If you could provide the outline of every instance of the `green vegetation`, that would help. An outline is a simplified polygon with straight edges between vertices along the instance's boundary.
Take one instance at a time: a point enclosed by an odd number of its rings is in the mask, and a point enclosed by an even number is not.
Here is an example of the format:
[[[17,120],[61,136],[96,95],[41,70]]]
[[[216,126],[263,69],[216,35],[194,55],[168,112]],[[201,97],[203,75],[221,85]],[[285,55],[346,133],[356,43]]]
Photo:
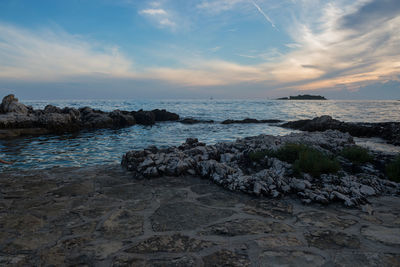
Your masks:
[[[255,161],[259,161],[266,156],[278,158],[280,160],[293,164],[293,170],[296,175],[300,175],[302,173],[308,173],[315,177],[319,177],[322,173],[335,173],[340,170],[340,165],[336,160],[329,157],[323,153],[311,147],[302,144],[298,144],[288,143],[283,146],[275,151],[270,150],[260,151],[255,151],[250,153],[249,156],[250,160]]]
[[[390,163],[386,165],[386,173],[389,179],[392,181],[396,182],[400,182],[400,155],[398,155],[395,159],[395,160]]]
[[[349,146],[345,147],[341,152],[341,155],[345,158],[349,160],[354,164],[361,164],[374,161],[373,160],[373,158],[368,149],[357,146],[353,145],[355,146]]]
[[[311,148],[307,148],[299,153],[299,158],[294,162],[293,166],[293,170],[296,175],[300,175],[303,172],[311,174],[314,177],[320,177],[321,174],[334,173],[338,172],[340,169],[340,165],[338,161],[329,157],[323,153],[315,149]]]
[[[296,144],[288,143],[283,146],[276,151],[272,152],[270,156],[276,157],[277,158],[282,161],[285,161],[292,164],[296,162],[295,161],[299,159],[300,153],[307,150],[312,148],[302,144]]]
[[[265,156],[270,155],[271,152],[267,150],[263,150],[259,151],[254,151],[250,152],[248,156],[251,161],[259,162],[261,160],[265,158]]]

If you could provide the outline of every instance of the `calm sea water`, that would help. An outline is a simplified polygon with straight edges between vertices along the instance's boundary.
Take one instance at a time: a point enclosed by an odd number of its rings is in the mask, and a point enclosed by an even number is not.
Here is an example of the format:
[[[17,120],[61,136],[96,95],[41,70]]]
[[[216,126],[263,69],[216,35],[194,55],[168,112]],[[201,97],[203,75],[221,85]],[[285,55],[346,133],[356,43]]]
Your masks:
[[[26,169],[45,168],[59,166],[82,166],[119,163],[123,154],[131,149],[141,149],[151,145],[162,147],[181,144],[187,137],[197,137],[200,141],[210,144],[223,141],[231,141],[237,138],[261,134],[284,135],[293,131],[266,124],[234,124],[230,125],[214,124],[205,124],[185,125],[174,122],[157,123],[153,127],[136,125],[128,128],[116,130],[99,130],[91,132],[82,132],[78,134],[67,134],[59,136],[48,136],[32,137],[4,140],[0,140],[0,157],[16,163],[10,166],[2,166],[3,169]],[[347,121],[372,122],[400,121],[400,101],[288,101],[266,100],[121,100],[74,100],[36,101],[22,100],[22,102],[35,108],[43,108],[48,104],[64,107],[68,106],[77,108],[86,106],[107,111],[118,109],[123,110],[151,110],[157,108],[177,113],[182,117],[189,117],[219,122],[228,119],[243,119],[247,117],[259,119],[279,119],[285,121],[313,118],[317,116],[328,115],[340,120]],[[386,146],[378,139],[365,140],[359,139],[360,144],[384,150],[400,151],[395,147]]]

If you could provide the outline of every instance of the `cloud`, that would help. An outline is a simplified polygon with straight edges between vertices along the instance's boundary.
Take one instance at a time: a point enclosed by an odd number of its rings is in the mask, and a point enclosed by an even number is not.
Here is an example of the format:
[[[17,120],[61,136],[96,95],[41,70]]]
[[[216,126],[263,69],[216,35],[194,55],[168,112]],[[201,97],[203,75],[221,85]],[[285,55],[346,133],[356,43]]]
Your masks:
[[[341,18],[339,26],[345,28],[351,28],[358,29],[376,27],[380,24],[399,16],[400,12],[400,2],[397,0],[373,0],[363,5],[356,11],[346,15]]]
[[[94,44],[77,36],[71,35],[59,30],[54,30],[30,31],[17,27],[4,24],[0,24],[0,78],[24,80],[37,80],[46,81],[55,80],[73,76],[101,75],[117,77],[133,76],[132,65],[134,64],[121,53],[117,47],[98,44]]]
[[[372,83],[390,81],[400,73],[400,55],[398,51],[400,44],[400,16],[392,14],[388,19],[383,12],[377,12],[370,24],[375,26],[372,30],[361,27],[351,27],[342,22],[365,12],[371,3],[363,0],[350,3],[343,1],[331,2],[302,0],[301,5],[304,13],[299,15],[289,32],[292,38],[292,42],[286,45],[290,50],[286,52],[272,50],[267,54],[241,53],[236,55],[254,59],[265,60],[264,63],[248,65],[214,59],[193,60],[186,58],[180,61],[185,63],[180,68],[155,68],[148,70],[156,77],[182,85],[201,86],[211,86],[242,83],[261,83],[268,87],[277,87],[290,89],[313,90],[324,88],[344,88],[352,89]],[[240,2],[216,1],[212,2],[206,1],[201,4],[200,8],[208,8],[212,6],[220,10],[225,10]],[[313,9],[321,10],[312,16],[304,14]]]
[[[380,1],[387,4],[389,0],[370,1],[362,0],[348,2],[347,0],[328,1],[322,0],[297,0],[293,5],[296,16],[286,16],[292,20],[288,28],[280,27],[282,31],[286,30],[291,40],[284,43],[277,49],[266,48],[264,52],[256,51],[234,51],[233,55],[247,58],[246,62],[258,62],[251,64],[242,64],[231,59],[220,59],[218,55],[224,56],[230,50],[224,45],[223,53],[211,53],[221,49],[215,43],[204,53],[199,53],[187,47],[180,49],[177,45],[173,53],[167,45],[168,53],[158,46],[158,51],[150,51],[153,58],[159,57],[171,67],[156,64],[145,68],[133,67],[133,62],[122,53],[118,47],[101,44],[57,30],[30,31],[17,27],[0,23],[0,79],[55,81],[69,77],[102,75],[108,77],[163,82],[179,87],[191,88],[196,87],[200,91],[212,86],[237,86],[243,84],[259,88],[271,88],[283,90],[317,90],[324,88],[336,90],[364,88],[374,84],[397,80],[400,74],[400,55],[398,51],[400,46],[400,14],[381,6]],[[138,13],[155,22],[158,26],[173,29],[179,26],[173,11],[162,2],[154,2]],[[218,0],[216,1],[202,1],[196,8],[220,12],[246,5],[256,12],[249,0]]]
[[[149,4],[151,8],[149,8],[143,9],[139,11],[139,14],[147,17],[152,21],[156,23],[158,27],[163,28],[167,28],[172,30],[176,30],[177,24],[174,20],[174,16],[169,12],[163,8],[162,7],[162,3],[160,2],[150,2]]]
[[[203,1],[195,7],[199,9],[207,11],[213,13],[219,13],[225,11],[231,10],[239,4],[247,1],[249,0],[216,0],[212,1]]]
[[[144,9],[139,12],[140,14],[144,14],[153,16],[158,15],[167,15],[167,12],[163,9]]]

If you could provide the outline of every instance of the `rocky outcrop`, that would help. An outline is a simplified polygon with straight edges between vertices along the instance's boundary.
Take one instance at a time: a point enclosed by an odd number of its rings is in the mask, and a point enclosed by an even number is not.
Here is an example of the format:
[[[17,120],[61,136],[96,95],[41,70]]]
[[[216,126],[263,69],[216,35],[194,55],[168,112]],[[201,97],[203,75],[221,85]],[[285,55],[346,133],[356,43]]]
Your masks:
[[[325,204],[334,201],[341,201],[347,206],[356,206],[367,202],[368,197],[387,193],[400,194],[400,185],[384,179],[383,175],[370,164],[364,167],[360,167],[358,173],[349,173],[343,170],[336,174],[323,174],[316,179],[305,173],[300,177],[294,175],[291,164],[282,161],[272,156],[266,156],[258,162],[250,160],[249,153],[257,151],[276,150],[286,143],[296,143],[309,145],[329,155],[337,155],[344,147],[354,143],[352,137],[348,134],[329,130],[325,132],[307,133],[295,133],[281,137],[263,135],[241,139],[230,143],[218,143],[214,145],[206,145],[190,138],[185,143],[178,147],[172,147],[165,149],[158,149],[154,146],[144,150],[130,151],[123,156],[122,165],[129,170],[133,172],[136,177],[150,177],[194,175],[209,179],[215,183],[233,191],[240,191],[258,196],[277,197],[290,194],[294,194],[306,203],[317,202]],[[350,164],[343,158],[339,158],[343,163]]]
[[[11,112],[21,114],[27,114],[29,109],[29,108],[24,105],[21,103],[19,103],[17,98],[12,94],[9,95],[3,98],[3,100],[0,106],[0,113],[7,113]]]
[[[311,120],[304,120],[294,121],[282,124],[281,126],[287,128],[294,129],[311,132],[318,131],[333,130],[337,130],[342,132],[346,132],[356,137],[378,137],[382,138],[386,140],[390,143],[396,145],[400,145],[400,122],[369,123],[348,122],[344,122],[337,120],[325,115],[325,116],[318,117]]]
[[[214,123],[214,121],[212,120],[201,120],[193,118],[185,118],[179,121],[179,122],[183,124],[191,124],[208,123]]]
[[[68,107],[60,108],[52,105],[48,105],[42,110],[36,110],[21,103],[12,95],[7,95],[3,100],[0,106],[0,138],[11,137],[32,134],[46,134],[53,133],[58,134],[68,132],[74,132],[86,129],[90,130],[104,128],[119,128],[131,126],[135,124],[152,125],[158,121],[174,121],[179,119],[179,115],[164,110],[142,111],[127,111],[115,110],[111,112],[105,112],[100,110],[96,110],[89,107],[85,107],[77,109]]]
[[[222,122],[220,123],[225,124],[239,124],[256,123],[279,123],[283,121],[279,120],[272,119],[268,120],[259,120],[250,118],[246,118],[242,120],[230,120],[232,119],[225,120]]]

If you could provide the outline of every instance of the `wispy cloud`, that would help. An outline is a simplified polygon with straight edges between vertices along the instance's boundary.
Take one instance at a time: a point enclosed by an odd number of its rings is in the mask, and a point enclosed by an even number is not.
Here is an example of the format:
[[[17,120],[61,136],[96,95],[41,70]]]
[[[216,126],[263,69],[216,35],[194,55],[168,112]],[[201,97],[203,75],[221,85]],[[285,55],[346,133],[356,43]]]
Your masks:
[[[132,68],[133,64],[119,51],[118,47],[92,43],[77,36],[71,35],[59,30],[30,31],[17,27],[4,24],[0,24],[0,78],[23,80],[34,80],[47,81],[61,79],[74,76],[97,75],[120,77],[133,76]]]
[[[156,2],[150,2],[148,5],[149,8],[146,8],[139,11],[139,14],[145,16],[152,21],[155,22],[158,27],[163,28],[167,28],[171,30],[175,30],[177,28],[177,24],[174,20],[174,16],[168,11],[164,8],[162,3],[158,1],[154,1]]]
[[[167,15],[167,12],[163,9],[144,9],[139,12],[140,14],[144,14],[153,16],[158,15]]]
[[[251,58],[264,58],[265,62],[251,65],[242,65],[237,63],[218,60],[205,60],[200,64],[196,64],[187,59],[187,64],[179,68],[157,68],[150,70],[156,77],[177,83],[201,86],[206,85],[212,85],[231,84],[244,82],[263,83],[267,86],[273,86],[284,88],[311,90],[325,88],[352,88],[373,82],[397,79],[400,74],[400,55],[398,51],[400,44],[400,15],[392,11],[388,17],[379,7],[375,13],[371,15],[371,8],[364,8],[372,3],[362,0],[348,4],[344,0],[338,4],[331,2],[303,0],[301,4],[304,12],[308,12],[314,8],[321,11],[313,16],[300,15],[290,31],[293,42],[285,45],[292,49],[287,52],[271,51],[267,54],[239,53],[240,56]],[[370,15],[369,27],[352,27],[343,22],[366,14]],[[399,5],[396,0],[374,0],[374,6],[387,5],[390,1],[393,6]],[[224,1],[217,1],[221,10],[227,8],[231,5]],[[202,7],[211,5],[211,2],[204,2]]]
[[[311,90],[325,88],[348,88],[352,89],[372,83],[398,79],[400,74],[400,12],[384,11],[388,9],[400,10],[400,3],[396,0],[361,0],[349,2],[345,0],[330,1],[320,0],[296,0],[293,5],[297,12],[288,30],[282,27],[281,31],[287,30],[291,40],[286,40],[281,47],[256,51],[248,50],[233,51],[231,55],[249,58],[235,62],[232,58],[223,60],[217,56],[229,51],[229,47],[222,43],[224,53],[216,53],[220,48],[217,42],[212,43],[206,53],[201,53],[197,56],[191,56],[183,52],[189,50],[194,54],[193,47],[178,49],[172,53],[165,53],[158,47],[157,51],[151,51],[153,58],[157,53],[162,54],[162,62],[168,62],[169,66],[155,64],[146,68],[138,66],[134,69],[132,61],[125,56],[118,47],[101,44],[57,30],[34,31],[0,23],[0,79],[53,80],[74,76],[102,75],[112,77],[166,81],[174,85],[195,87],[214,86],[229,86],[243,83],[260,85],[266,88],[295,89]],[[160,27],[172,29],[178,26],[172,8],[160,2],[154,2],[137,12],[142,16],[152,20]],[[246,4],[255,14],[254,6],[259,6],[252,0],[215,0],[217,1],[203,1],[195,8],[221,12]],[[258,62],[251,64],[238,63],[247,61]],[[263,16],[273,26],[272,21]],[[257,12],[266,13],[257,8]]]
[[[221,12],[230,10],[237,6],[238,4],[246,2],[248,0],[215,0],[211,1],[203,1],[195,7],[199,8],[197,9],[205,10],[212,13],[219,13]]]

